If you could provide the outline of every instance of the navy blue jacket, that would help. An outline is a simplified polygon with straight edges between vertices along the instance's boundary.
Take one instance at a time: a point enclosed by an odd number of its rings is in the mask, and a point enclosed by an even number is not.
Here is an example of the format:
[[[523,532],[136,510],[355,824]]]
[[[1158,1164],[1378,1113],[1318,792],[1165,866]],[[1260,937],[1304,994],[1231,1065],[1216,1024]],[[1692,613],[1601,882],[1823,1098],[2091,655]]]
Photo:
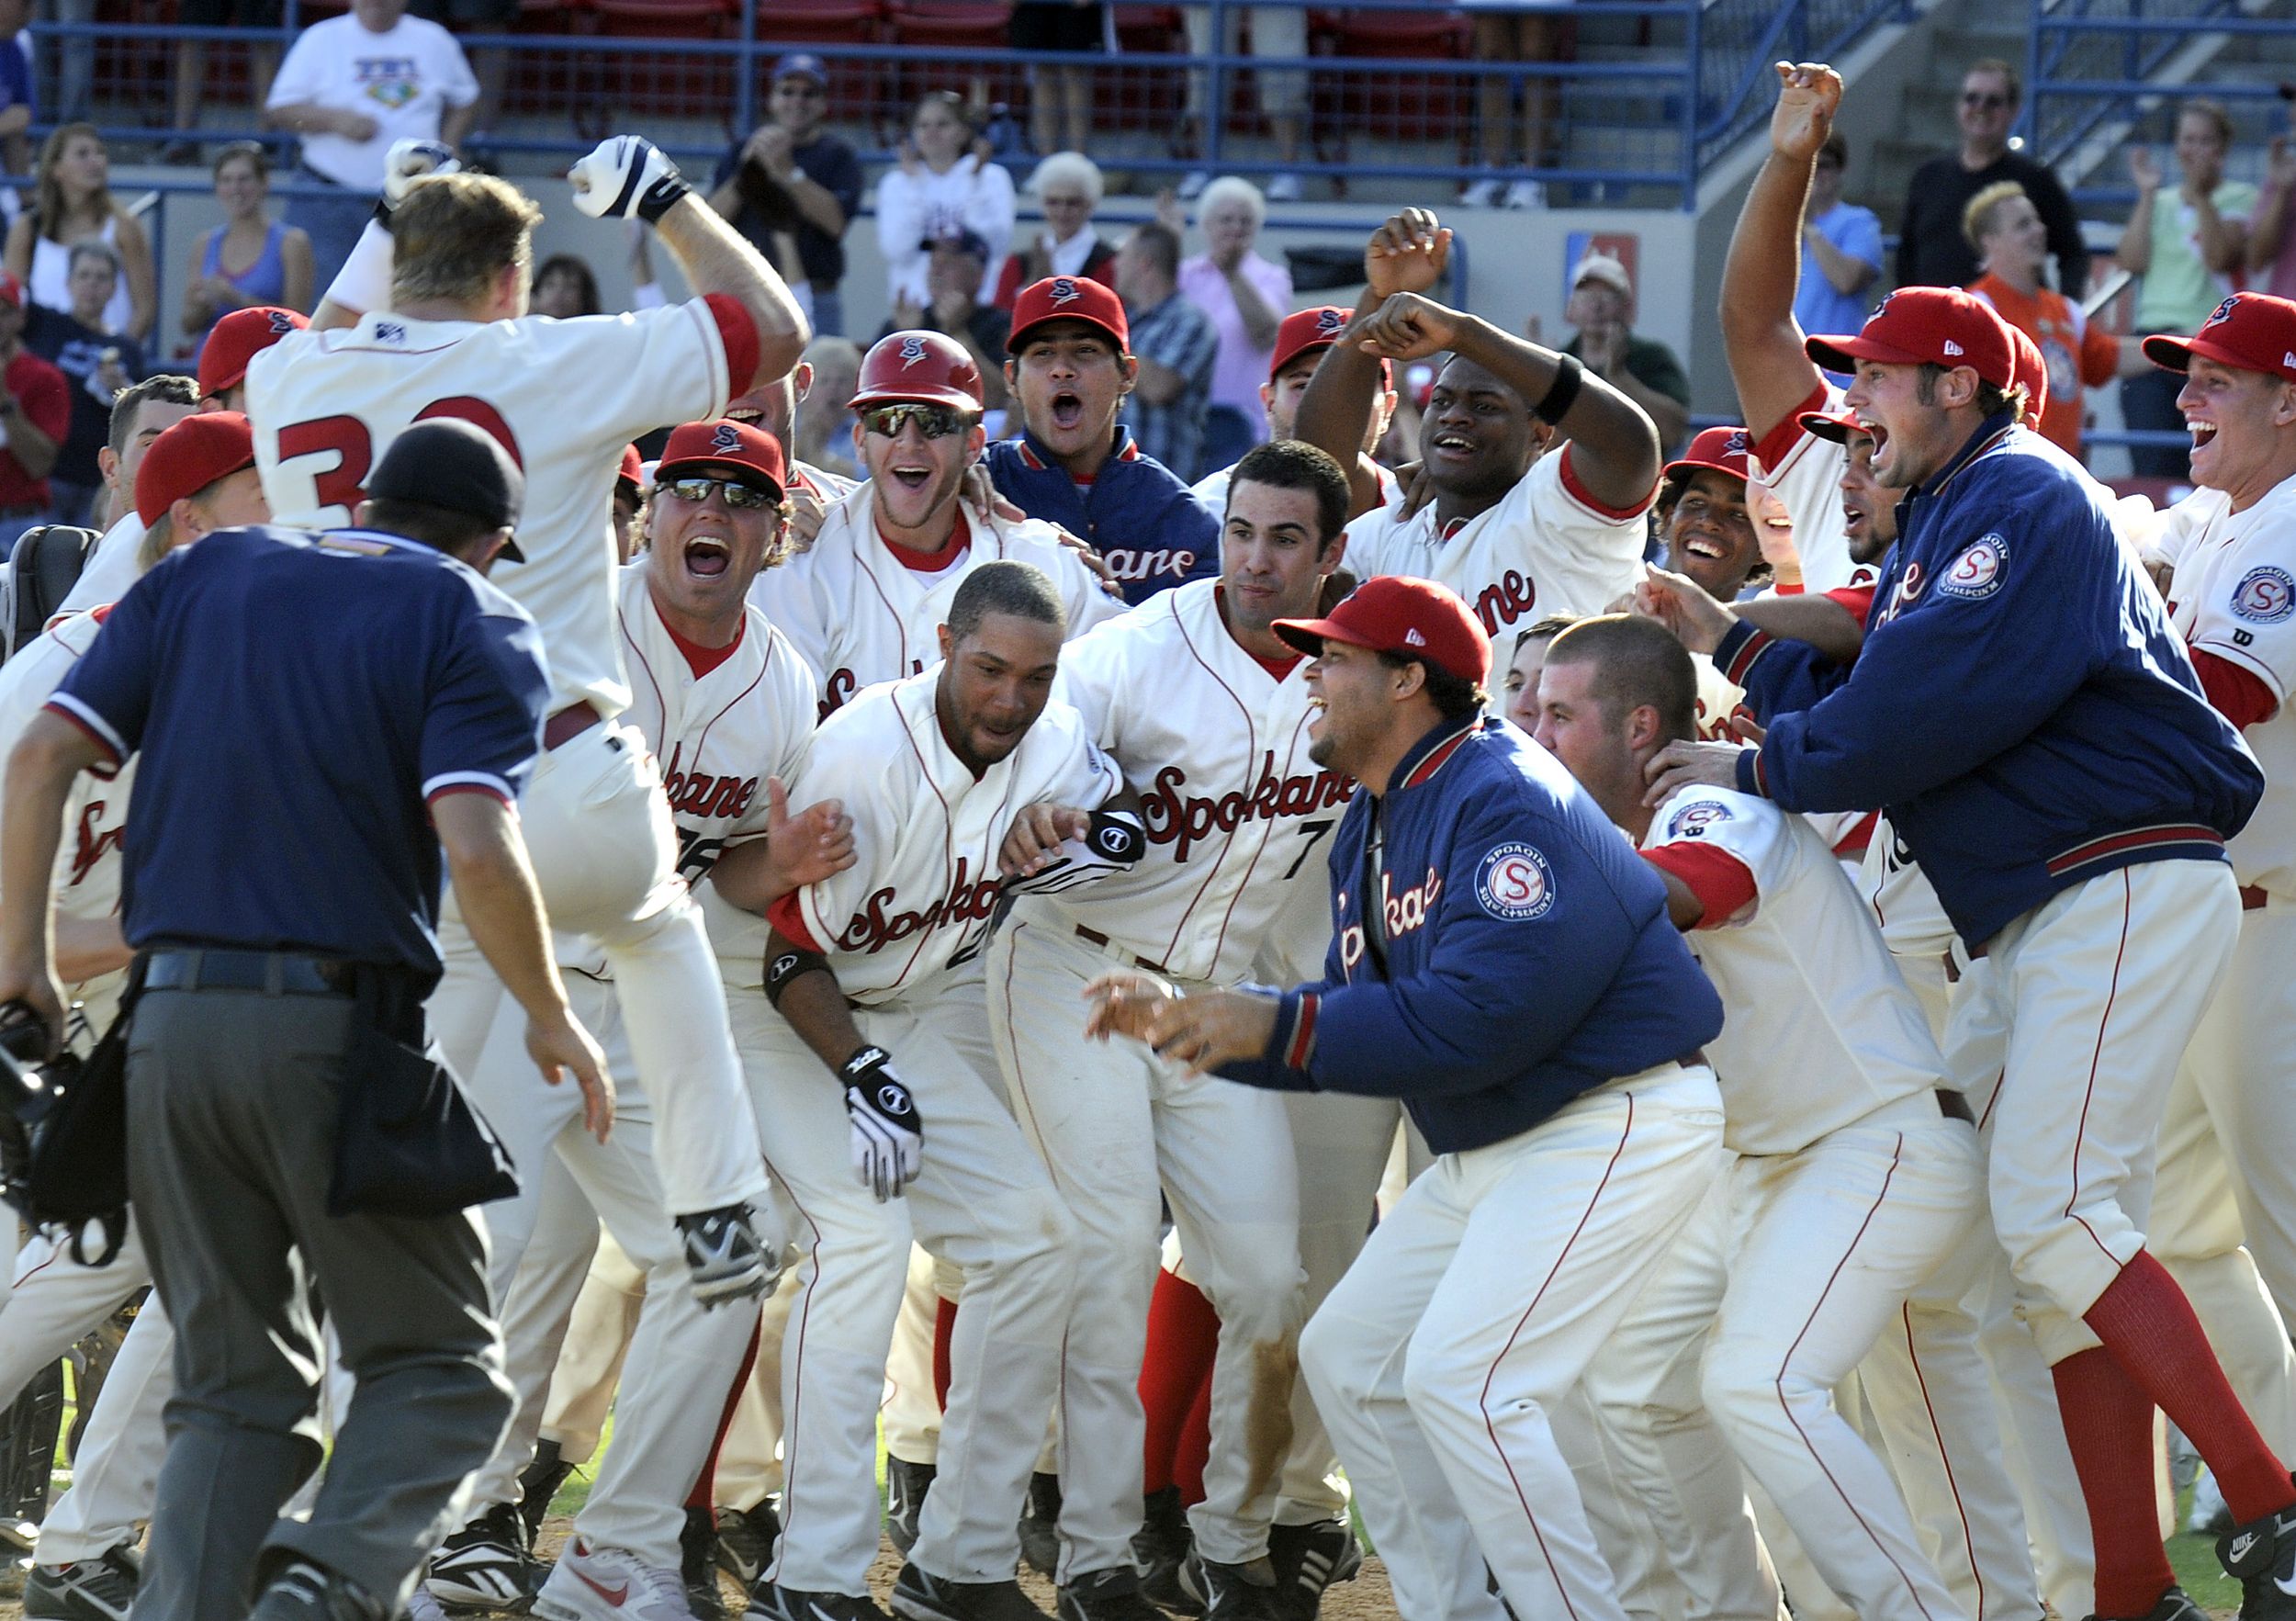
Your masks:
[[[1400,1097],[1436,1153],[1459,1153],[1522,1134],[1594,1086],[1692,1055],[1722,1030],[1722,1004],[1668,916],[1663,883],[1555,759],[1518,729],[1480,715],[1435,727],[1404,757],[1383,799],[1358,787],[1343,818],[1330,856],[1334,937],[1322,983],[1285,993],[1267,1057],[1221,1070],[1226,1077],[1263,1086]],[[1385,969],[1366,944],[1366,848],[1376,814],[1384,834]]]
[[[1805,644],[1774,640],[1741,624],[1716,647],[1716,665],[1745,689],[1768,737],[1739,760],[1739,786],[1798,812],[1885,808],[1964,940],[1975,947],[2063,889],[2122,866],[2164,859],[2224,859],[2223,841],[2245,823],[2262,793],[2263,772],[2238,734],[2208,702],[2161,602],[2116,538],[2100,488],[2053,444],[1999,416],[1987,422],[1939,474],[1908,496],[1856,664],[1829,664]]]
[[[1032,518],[1052,522],[1092,544],[1104,557],[1131,604],[1188,580],[1218,577],[1221,519],[1165,466],[1139,452],[1127,427],[1116,427],[1116,449],[1089,485],[1081,487],[1057,461],[1030,436],[990,443],[983,458],[996,489]]]

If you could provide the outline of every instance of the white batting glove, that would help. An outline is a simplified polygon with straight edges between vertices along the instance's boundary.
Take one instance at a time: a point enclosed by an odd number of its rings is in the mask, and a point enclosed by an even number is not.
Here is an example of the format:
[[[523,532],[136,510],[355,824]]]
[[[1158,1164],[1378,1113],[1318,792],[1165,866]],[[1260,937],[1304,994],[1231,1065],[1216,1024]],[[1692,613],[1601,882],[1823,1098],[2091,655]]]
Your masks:
[[[921,1169],[922,1127],[910,1089],[890,1067],[889,1054],[872,1044],[857,1051],[839,1069],[851,1132],[851,1151],[856,1173],[880,1202],[901,1196]]]
[[[404,197],[411,182],[430,174],[460,173],[461,166],[451,148],[440,141],[409,138],[396,141],[387,152],[383,191],[386,207],[395,208]]]
[[[573,166],[568,173],[577,208],[596,218],[639,218],[651,224],[691,190],[673,162],[649,141],[635,136],[610,137]]]

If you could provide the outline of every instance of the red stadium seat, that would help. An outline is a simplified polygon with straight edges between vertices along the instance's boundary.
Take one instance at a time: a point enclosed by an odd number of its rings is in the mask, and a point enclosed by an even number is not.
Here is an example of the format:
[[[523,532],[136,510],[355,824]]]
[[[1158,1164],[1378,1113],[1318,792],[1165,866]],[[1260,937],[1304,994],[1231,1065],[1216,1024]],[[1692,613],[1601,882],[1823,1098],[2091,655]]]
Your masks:
[[[606,103],[619,113],[662,118],[691,118],[713,113],[728,119],[734,102],[736,66],[732,54],[634,51],[609,61]],[[592,0],[603,34],[620,38],[705,40],[730,39],[737,0]]]
[[[722,38],[726,32],[726,23],[738,10],[732,0],[592,0],[610,34],[636,37]]]
[[[879,44],[884,39],[888,8],[884,0],[761,0],[755,12],[753,39],[796,48]],[[839,60],[833,56],[827,60],[831,117],[842,120],[864,118],[874,107],[890,75],[888,63],[873,61]],[[772,66],[770,57],[760,63],[759,105],[762,107]]]
[[[1179,7],[1168,5],[1120,4],[1113,8],[1118,53],[1114,69],[1099,75],[1093,100],[1096,127],[1105,129],[1168,129],[1174,110],[1185,103],[1184,70],[1154,62],[1155,57],[1185,54],[1187,41]]]
[[[890,21],[892,39],[906,47],[1007,51],[1011,6],[1003,0],[893,0]],[[1026,100],[1026,79],[1019,59],[1008,56],[1005,62],[931,61],[924,51],[901,64],[899,117],[906,118],[906,106],[929,90],[948,89],[971,98],[976,86],[988,102],[1019,106]]]
[[[1314,93],[1315,122],[1319,131],[1337,129],[1337,158],[1344,163],[1350,131],[1360,131],[1388,140],[1432,140],[1448,147],[1465,140],[1474,103],[1471,82],[1463,75],[1369,72],[1358,69],[1345,75],[1320,75]],[[1472,56],[1472,28],[1462,14],[1450,10],[1318,9],[1310,13],[1311,49],[1316,55],[1363,61],[1428,59],[1466,62]]]

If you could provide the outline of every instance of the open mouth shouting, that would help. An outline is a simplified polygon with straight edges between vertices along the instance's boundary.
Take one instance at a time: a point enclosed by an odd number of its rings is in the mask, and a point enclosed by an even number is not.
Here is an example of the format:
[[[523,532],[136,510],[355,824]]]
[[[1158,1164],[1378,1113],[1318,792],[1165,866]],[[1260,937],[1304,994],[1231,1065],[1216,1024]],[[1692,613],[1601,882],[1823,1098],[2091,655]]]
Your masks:
[[[1085,405],[1082,397],[1074,390],[1063,389],[1053,393],[1049,402],[1050,418],[1053,426],[1060,433],[1075,432],[1083,422]]]
[[[2212,422],[2195,418],[2188,418],[2185,424],[2191,438],[2191,450],[2195,452],[2212,442],[2218,432],[2218,425]]]
[[[685,568],[690,577],[705,580],[719,578],[726,574],[731,564],[731,546],[723,536],[705,533],[688,536],[684,544],[682,556]]]

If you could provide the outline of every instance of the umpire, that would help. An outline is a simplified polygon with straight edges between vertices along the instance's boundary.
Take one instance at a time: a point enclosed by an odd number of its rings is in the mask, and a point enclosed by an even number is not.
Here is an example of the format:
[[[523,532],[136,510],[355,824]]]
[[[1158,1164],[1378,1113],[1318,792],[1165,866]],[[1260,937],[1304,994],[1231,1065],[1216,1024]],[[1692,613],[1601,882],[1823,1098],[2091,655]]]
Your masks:
[[[62,806],[75,774],[140,761],[126,839],[122,924],[141,976],[126,1066],[129,1186],[160,1297],[178,1329],[169,1437],[137,1613],[147,1621],[246,1621],[252,1597],[262,1620],[383,1621],[401,1609],[424,1555],[460,1519],[468,1476],[490,1454],[512,1411],[473,1199],[498,1195],[508,1176],[445,1073],[425,1060],[421,1003],[435,981],[442,851],[473,934],[528,1016],[527,1048],[546,1075],[575,1075],[602,1135],[612,1096],[597,1047],[568,1011],[512,805],[536,755],[548,681],[533,621],[481,575],[510,546],[523,480],[494,440],[466,423],[436,421],[408,431],[376,470],[357,528],[318,536],[273,527],[222,531],[166,557],[129,591],[9,759],[0,843],[0,992],[62,1029],[46,921]],[[313,1416],[324,1356],[310,1301],[321,1296],[355,1386],[309,1522],[281,1521],[278,1511],[321,1458]]]

